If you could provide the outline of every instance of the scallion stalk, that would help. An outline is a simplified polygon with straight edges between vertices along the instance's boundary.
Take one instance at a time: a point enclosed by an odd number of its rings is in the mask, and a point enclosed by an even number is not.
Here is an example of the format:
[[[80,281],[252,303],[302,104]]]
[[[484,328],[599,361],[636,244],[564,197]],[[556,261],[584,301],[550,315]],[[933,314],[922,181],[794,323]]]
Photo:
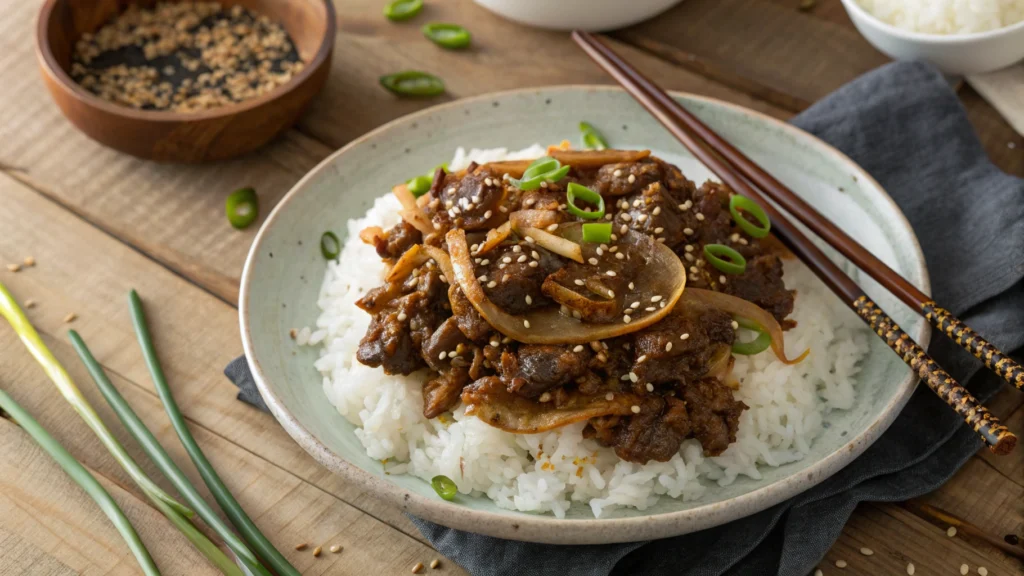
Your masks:
[[[132,290],[129,294],[130,305],[133,322],[142,351],[159,396],[178,436],[211,493],[231,522],[254,551],[281,576],[300,576],[300,574],[260,531],[230,492],[213,467],[191,434],[171,392],[160,364],[148,329],[141,301],[136,291]]]
[[[106,400],[125,427],[182,497],[214,531],[248,568],[258,575],[271,576],[249,549],[220,518],[212,508],[205,502],[185,475],[168,454],[107,377],[98,361],[94,358],[85,343],[75,330],[70,330],[69,337],[77,353]]]
[[[45,451],[54,459],[57,463],[96,503],[119,532],[134,555],[144,573],[148,576],[159,576],[160,573],[146,547],[130,522],[116,502],[90,472],[80,463],[27,412],[2,390],[0,390],[0,408],[11,416],[16,423]]]

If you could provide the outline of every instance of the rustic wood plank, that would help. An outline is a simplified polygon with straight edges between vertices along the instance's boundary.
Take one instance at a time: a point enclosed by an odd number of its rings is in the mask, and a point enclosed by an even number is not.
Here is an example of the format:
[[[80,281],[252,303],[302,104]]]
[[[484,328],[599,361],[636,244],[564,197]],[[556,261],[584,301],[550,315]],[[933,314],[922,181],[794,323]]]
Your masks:
[[[993,468],[998,471],[1009,480],[1024,488],[1024,450],[1017,450],[1003,457],[992,454],[987,450],[979,451],[979,456]],[[1008,417],[1003,419],[1006,426],[1019,437],[1024,436],[1024,407],[1020,407]],[[1017,395],[1024,395],[1017,391]]]
[[[1018,64],[1008,68],[988,73],[971,76],[967,80],[969,84],[1006,118],[1009,124],[1014,128],[1018,135],[1024,136],[1024,111],[1020,107],[1020,103],[1024,96],[1024,64]],[[1024,154],[1024,149],[1019,153]]]
[[[841,1],[842,0],[815,0],[812,7],[808,9],[801,9],[806,0],[760,0],[776,4],[790,10],[797,11],[806,17],[819,19],[855,29]]]
[[[52,556],[48,555],[28,541],[0,527],[0,576],[74,576],[76,572]]]

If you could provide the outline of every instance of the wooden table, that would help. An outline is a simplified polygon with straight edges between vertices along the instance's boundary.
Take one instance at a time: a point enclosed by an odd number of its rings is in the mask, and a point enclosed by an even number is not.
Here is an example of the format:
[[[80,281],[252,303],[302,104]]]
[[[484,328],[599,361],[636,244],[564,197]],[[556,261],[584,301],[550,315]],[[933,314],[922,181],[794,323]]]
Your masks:
[[[64,119],[45,92],[36,69],[33,32],[40,0],[0,0],[0,264],[35,257],[37,265],[14,274],[0,267],[0,279],[21,301],[36,300],[29,316],[105,420],[154,479],[160,477],[106,407],[69,346],[65,333],[72,325],[88,341],[117,386],[199,487],[203,486],[169,426],[134,341],[126,301],[127,290],[135,286],[148,301],[156,342],[179,402],[201,446],[262,530],[306,574],[401,574],[438,556],[403,515],[317,466],[270,417],[235,400],[235,389],[220,372],[241,351],[236,309],[241,268],[256,227],[240,233],[229,227],[222,212],[226,193],[246,184],[257,186],[264,215],[301,176],[338,147],[386,121],[443,100],[517,87],[609,81],[564,35],[530,30],[496,18],[466,0],[429,0],[424,19],[460,22],[474,33],[475,48],[465,53],[444,52],[425,43],[416,24],[393,24],[381,17],[381,0],[338,1],[339,35],[329,84],[299,126],[262,151],[234,161],[208,166],[160,166],[111,151],[88,140]],[[855,32],[837,0],[820,0],[812,12],[798,11],[799,0],[689,0],[655,20],[612,34],[614,46],[665,87],[721,98],[785,119],[860,74],[887,61]],[[131,574],[138,568],[117,533],[88,498],[11,421],[0,419],[0,574]],[[51,385],[8,328],[0,328],[0,384],[100,478],[130,516],[166,574],[213,574],[213,570],[147,502]],[[821,565],[826,574],[837,574],[836,560],[847,560],[846,574],[902,574],[910,561],[920,574],[955,574],[962,563],[987,566],[990,574],[1024,574],[1021,563],[982,541],[946,535],[946,528],[896,503],[861,505]],[[923,500],[978,525],[996,537],[1024,531],[1024,450],[1003,459],[979,452],[946,485]],[[959,95],[994,162],[1009,173],[1024,175],[1024,142],[977,93],[965,85]],[[377,86],[377,76],[410,67],[440,73],[448,82],[449,96],[428,102],[394,99]],[[1019,434],[1024,434],[1024,394],[1005,389],[990,405]],[[344,545],[344,552],[319,557],[293,549],[301,543]],[[439,574],[462,573],[447,561]],[[62,320],[72,311],[79,317],[70,326]]]

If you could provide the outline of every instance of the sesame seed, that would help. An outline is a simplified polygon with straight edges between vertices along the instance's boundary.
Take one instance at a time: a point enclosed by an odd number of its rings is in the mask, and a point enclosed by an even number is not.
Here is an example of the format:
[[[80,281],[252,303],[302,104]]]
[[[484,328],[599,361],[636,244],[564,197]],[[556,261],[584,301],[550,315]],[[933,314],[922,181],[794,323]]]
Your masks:
[[[641,410],[639,406],[637,405],[633,405],[631,408],[632,413],[637,414],[639,414]]]
[[[645,353],[637,358],[637,363],[641,363],[645,361],[647,359],[647,355]]]
[[[539,265],[537,261],[530,261],[528,265],[530,266],[528,267],[535,268],[539,266],[537,265]]]
[[[963,575],[967,575],[969,572],[969,566],[966,564],[962,564],[960,568],[960,574]]]
[[[679,204],[677,207],[677,208],[682,211],[687,209],[686,208],[685,202],[684,204]]]
[[[685,244],[684,250],[689,253],[692,252],[693,252],[694,249],[692,245],[687,244],[686,246]]]
[[[611,392],[607,392],[609,393],[606,393],[605,397],[607,401],[612,401],[614,398],[614,394]]]
[[[666,239],[663,237],[659,237],[654,240],[659,243],[664,243]]]
[[[986,567],[980,566],[979,566],[977,570],[979,575],[982,576],[986,576],[988,575],[988,571]]]
[[[17,272],[21,269],[21,265],[19,264],[11,263],[13,264],[7,264],[7,269],[12,272]]]
[[[951,526],[947,529],[946,533],[948,537],[954,537],[957,533],[957,529],[955,526]]]
[[[557,230],[558,229],[558,225],[559,224],[555,223],[548,226],[547,226],[546,230],[549,232],[553,232]]]
[[[600,247],[599,246],[596,250],[597,255],[599,256],[603,255],[604,251],[604,249]]]
[[[295,545],[294,549],[297,551],[301,551],[307,549],[309,544],[305,543],[301,543],[296,545]]]
[[[618,251],[615,255],[616,259],[622,260],[625,259],[625,255],[623,253],[619,252]]]
[[[539,253],[535,250],[532,250],[531,253],[532,258],[537,259],[541,258],[540,257]]]
[[[528,256],[524,254],[518,257],[516,261],[518,263],[522,263],[527,261],[528,260]]]
[[[496,287],[497,283],[498,282],[491,280],[493,281],[488,282],[487,286],[488,288],[492,288]]]
[[[652,312],[656,310],[654,307],[647,307],[646,306],[645,311],[650,312]]]
[[[660,214],[661,212],[661,207],[659,206],[660,207],[655,207],[652,212],[652,215],[656,216]]]
[[[23,263],[25,266],[30,267],[35,265],[35,261],[34,257],[30,256],[28,256],[24,258]]]
[[[636,179],[635,175],[631,174],[630,174],[627,179],[627,180],[630,184],[635,183]]]
[[[638,222],[644,223],[648,218],[648,215],[646,214],[642,214],[637,217]]]
[[[630,307],[636,309],[634,308],[638,308],[640,306],[640,302],[638,301],[634,302],[633,302]]]
[[[507,263],[511,263],[512,261],[511,257],[510,257],[507,256],[502,258],[502,262]]]
[[[654,391],[654,385],[651,383],[647,383],[645,387],[649,393]]]
[[[814,573],[814,576],[824,576],[824,575],[821,569],[816,569]]]
[[[634,288],[634,284],[635,283],[631,282],[628,284],[628,288],[631,290],[635,289]]]
[[[532,237],[532,236],[527,235],[525,238],[526,242],[533,244],[535,241]]]
[[[597,258],[593,257],[592,257],[588,259],[588,262],[592,265],[597,265],[599,262]]]
[[[657,227],[654,229],[654,233],[656,234],[660,234],[664,232],[664,228],[662,227]]]
[[[846,567],[847,567],[847,563],[845,560],[841,559],[835,562],[836,567],[842,569]]]
[[[415,574],[419,573],[424,567],[423,563],[421,561],[413,566],[411,573]]]
[[[620,214],[621,219],[626,222],[630,222],[632,219],[631,215],[628,213],[624,212]]]
[[[536,199],[534,198],[528,198],[528,199],[524,201],[524,206],[529,207],[533,205],[536,201]]]
[[[692,235],[694,234],[694,230],[688,227],[683,229],[684,234],[688,235]]]
[[[440,360],[444,360],[447,356],[447,351],[443,351],[439,354],[439,358]]]
[[[615,298],[615,293],[614,291],[609,289],[608,292],[608,298]]]
[[[66,323],[70,323],[77,319],[77,314],[73,312],[67,315],[63,318],[63,322]]]
[[[616,273],[612,270],[608,270],[605,274],[610,277],[615,277],[616,275]]]
[[[484,218],[486,219],[490,219],[492,216],[494,211],[488,210],[484,213]]]
[[[612,233],[611,235],[610,233],[610,238],[612,241],[616,241],[618,238],[616,234]]]
[[[614,216],[611,214],[609,213],[604,216],[605,220],[609,221],[613,220]]]
[[[490,260],[485,258],[481,261],[481,265],[487,266],[490,262]]]
[[[691,266],[690,268],[690,272],[695,274],[699,272],[699,269],[695,266]]]
[[[493,347],[498,347],[500,343],[496,340],[492,340],[488,343]]]
[[[338,545],[332,545],[329,549],[330,552],[336,554],[342,551],[342,546]]]
[[[734,320],[731,323],[732,328],[735,330],[739,328],[739,326],[738,322]]]
[[[693,204],[692,200],[688,200],[684,203],[686,207],[685,209],[690,209],[693,205]]]
[[[533,301],[532,297],[530,295],[526,295],[525,297],[525,301],[527,305],[531,305]]]
[[[624,235],[628,233],[628,226],[624,224],[620,227],[620,233]]]
[[[906,572],[909,576],[913,576],[915,573],[915,567],[913,563],[908,563],[906,568]]]
[[[441,225],[439,223],[435,222],[434,221],[433,226],[434,230],[439,230],[441,229]]]
[[[629,378],[628,374],[623,374],[620,378],[621,381],[625,381],[629,379]]]
[[[651,297],[651,302],[659,302],[662,298],[662,296],[658,295]]]
[[[482,283],[486,283],[488,280],[486,275],[482,275],[478,277],[478,281]]]
[[[622,170],[620,169],[616,169],[613,173],[613,177],[620,177],[622,174]]]
[[[440,561],[437,559],[433,559],[430,563],[430,565],[429,565],[431,569],[437,569],[440,565]]]
[[[631,317],[627,314],[628,315],[624,315],[623,318],[624,323],[628,323],[627,324],[631,322]]]
[[[545,392],[538,398],[540,402],[546,402],[550,401],[551,397],[551,395],[549,392]]]
[[[399,321],[405,321],[407,318],[407,314],[403,312],[400,312],[397,317]]]
[[[525,320],[524,318],[523,324],[525,328],[530,328],[530,324],[529,320]]]
[[[580,279],[575,279],[574,282],[574,284],[578,286],[582,286],[584,285],[584,281]]]
[[[734,242],[736,242],[738,241],[740,237],[738,233],[734,233],[730,236],[730,240]]]
[[[609,248],[608,247],[609,252],[613,252],[611,253],[617,252],[618,248],[617,246],[613,246]],[[602,244],[601,248],[606,248],[606,245]]]
[[[317,546],[313,551],[313,556],[315,557],[319,557],[322,553],[322,548],[321,546]]]
[[[573,352],[574,352],[578,353],[583,351],[584,347],[581,345],[577,345],[573,348]]]
[[[484,185],[490,186],[492,185],[492,181],[491,178],[485,178],[484,183],[486,184]],[[479,201],[475,199],[478,197],[474,197],[474,201]]]
[[[666,352],[670,352],[673,346],[673,344],[670,340],[670,342],[667,342],[665,346],[665,350]]]
[[[548,188],[548,182],[546,181],[542,181],[540,184],[541,188]]]
[[[453,186],[448,189],[448,193],[451,194],[455,194],[457,191],[456,187]]]
[[[741,237],[739,241],[741,245],[748,245],[749,243],[747,240],[747,239]]]
[[[687,333],[684,333],[680,335],[680,340],[686,340],[691,336]]]
[[[503,213],[507,213],[508,212],[508,208],[506,206],[502,205],[498,207],[499,211]]]
[[[461,211],[459,207],[457,206],[455,207],[454,207],[448,212],[451,214],[461,214]]]
[[[504,173],[502,177],[503,180],[509,180],[510,178],[510,174],[508,173]]]
[[[872,549],[866,547],[862,547],[860,550],[861,554],[865,556],[872,556],[874,553]]]
[[[688,262],[692,262],[695,260],[692,254],[690,253],[686,253],[685,252],[684,257]]]
[[[721,284],[725,284],[727,283],[727,279],[726,276],[722,275],[719,276],[719,281]]]
[[[696,213],[696,219],[699,221],[703,221],[705,220],[705,216],[701,213]]]

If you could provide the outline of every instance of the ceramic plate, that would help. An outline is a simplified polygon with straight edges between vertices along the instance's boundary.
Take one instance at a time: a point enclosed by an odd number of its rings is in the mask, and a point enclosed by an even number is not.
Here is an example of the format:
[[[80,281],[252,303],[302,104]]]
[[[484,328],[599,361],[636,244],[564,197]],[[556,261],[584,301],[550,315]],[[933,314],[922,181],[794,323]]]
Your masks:
[[[318,355],[317,347],[297,347],[288,334],[290,328],[315,325],[317,295],[326,268],[318,244],[323,230],[345,231],[346,220],[360,216],[394,184],[450,158],[456,146],[519,149],[531,144],[578,140],[578,122],[585,119],[602,129],[613,147],[647,149],[679,166],[690,179],[702,183],[710,174],[624,92],[615,88],[572,86],[506,92],[445,104],[394,121],[349,144],[316,167],[287,194],[265,221],[250,251],[242,277],[240,319],[244,349],[262,395],[281,424],[301,446],[326,467],[368,493],[416,515],[452,527],[500,537],[550,543],[600,543],[659,538],[703,529],[757,512],[816,485],[858,456],[888,427],[911,395],[915,382],[909,369],[879,339],[872,338],[870,352],[856,381],[857,401],[853,409],[826,414],[827,426],[804,460],[777,468],[764,468],[761,480],[742,478],[726,488],[712,484],[700,500],[685,502],[664,497],[647,510],[617,510],[608,518],[595,519],[587,506],[574,506],[565,519],[498,509],[487,497],[460,497],[453,503],[440,500],[427,483],[411,476],[383,474],[381,463],[367,456],[349,424],[325,398],[319,373],[311,366]],[[900,210],[873,179],[844,155],[808,134],[759,113],[711,99],[675,93],[678,100],[921,289],[928,291],[928,275],[916,237]],[[920,343],[926,346],[930,335],[927,324],[868,280],[857,278],[870,294]]]

